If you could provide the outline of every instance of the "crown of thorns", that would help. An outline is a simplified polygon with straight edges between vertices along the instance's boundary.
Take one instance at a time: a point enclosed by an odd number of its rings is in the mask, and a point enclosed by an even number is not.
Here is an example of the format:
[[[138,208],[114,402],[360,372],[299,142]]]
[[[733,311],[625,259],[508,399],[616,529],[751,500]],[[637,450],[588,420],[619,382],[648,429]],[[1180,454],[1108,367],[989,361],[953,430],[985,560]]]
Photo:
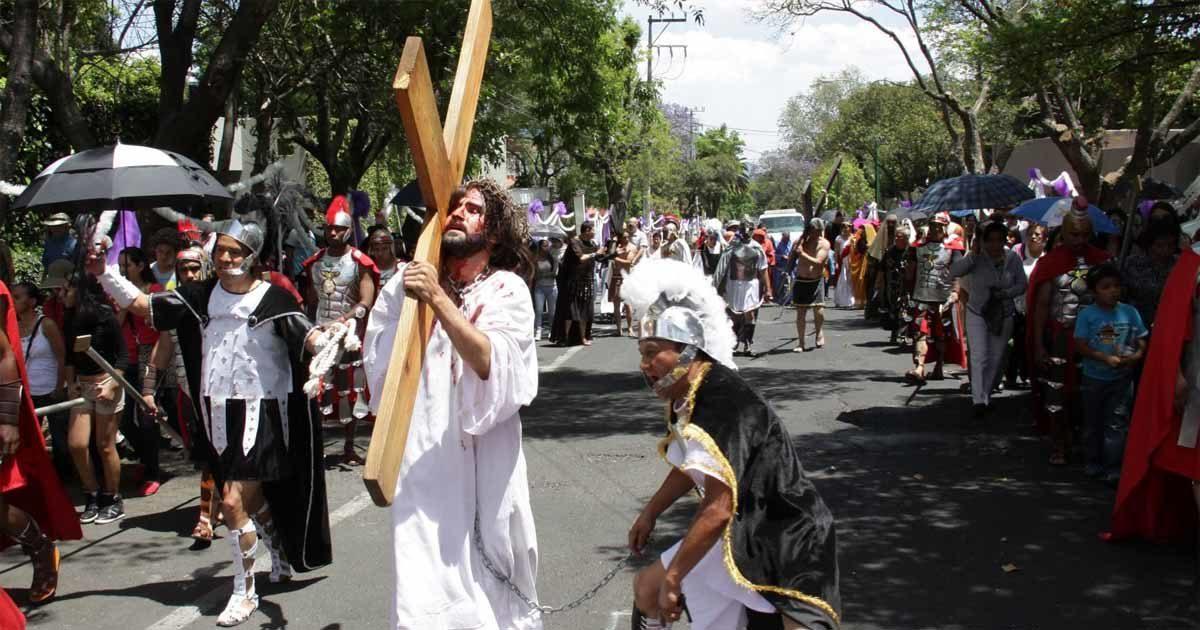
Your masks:
[[[504,235],[519,242],[526,242],[530,236],[527,215],[513,201],[505,189],[493,180],[487,178],[469,181],[465,186],[466,189],[477,189],[483,194],[485,205],[485,228],[494,233]]]

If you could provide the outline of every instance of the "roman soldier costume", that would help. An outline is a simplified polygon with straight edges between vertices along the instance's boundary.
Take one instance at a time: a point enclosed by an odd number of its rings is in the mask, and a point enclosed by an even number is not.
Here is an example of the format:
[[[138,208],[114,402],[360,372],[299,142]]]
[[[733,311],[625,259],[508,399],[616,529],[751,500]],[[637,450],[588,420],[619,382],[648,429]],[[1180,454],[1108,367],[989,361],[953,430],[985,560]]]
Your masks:
[[[930,356],[937,358],[933,379],[942,378],[942,365],[951,354],[949,348],[952,338],[957,346],[951,310],[948,306],[954,290],[954,280],[950,270],[951,263],[963,254],[961,241],[926,240],[911,247],[909,263],[915,271],[915,280],[911,292],[910,307],[914,344],[913,357],[914,369],[906,373],[909,379],[923,384],[925,378],[925,364]],[[930,220],[944,226],[950,224],[947,213],[939,213]]]
[[[206,458],[219,486],[226,481],[261,481],[267,507],[228,535],[236,557],[233,595],[222,618],[249,600],[257,607],[258,596],[241,558],[252,558],[258,543],[248,551],[241,549],[240,536],[256,532],[267,545],[272,561],[272,582],[290,576],[292,570],[308,571],[331,563],[331,542],[324,474],[323,441],[315,404],[306,397],[302,387],[308,375],[305,341],[314,328],[289,291],[268,282],[255,283],[247,293],[237,294],[226,291],[215,277],[149,296],[150,320],[156,331],[176,331],[194,418],[200,418],[207,439]],[[236,274],[249,274],[263,245],[263,230],[256,224],[235,220],[221,225],[218,234],[234,239],[250,251]],[[111,265],[97,279],[120,306],[126,309],[141,293]]]
[[[1197,503],[1200,499],[1200,406],[1200,306],[1200,252],[1190,249],[1183,252],[1167,280],[1158,309],[1130,426],[1109,538],[1114,540],[1137,537],[1156,542],[1190,542],[1196,530]],[[1181,412],[1175,408],[1176,385],[1181,375],[1188,389],[1187,400]]]
[[[666,376],[652,383],[655,391],[665,391],[690,373],[692,361],[703,360],[683,399],[668,401],[665,410],[665,436],[659,441],[658,452],[670,466],[686,474],[702,495],[709,476],[731,489],[733,514],[719,539],[682,578],[681,590],[688,604],[694,628],[744,628],[747,618],[760,619],[764,627],[783,627],[781,616],[814,630],[838,628],[841,613],[835,519],[804,470],[793,442],[768,401],[738,374],[731,355],[735,342],[720,297],[699,271],[675,261],[648,261],[634,270],[622,291],[622,298],[643,314],[640,340],[666,340],[683,346],[677,366]],[[633,628],[663,628],[634,606]],[[659,561],[669,568],[683,541],[665,551]]]
[[[1082,251],[1077,252],[1065,247],[1055,248],[1040,259],[1030,280],[1027,301],[1028,324],[1026,333],[1027,355],[1033,362],[1038,345],[1045,349],[1046,362],[1042,365],[1031,365],[1029,373],[1035,375],[1038,386],[1034,388],[1035,416],[1038,428],[1050,432],[1057,456],[1065,456],[1071,433],[1071,406],[1077,404],[1080,378],[1080,367],[1074,340],[1075,321],[1080,309],[1092,303],[1092,296],[1087,287],[1086,278],[1089,269],[1107,260],[1110,255],[1105,251],[1087,244]],[[1045,330],[1036,330],[1034,320],[1039,290],[1049,283],[1050,294]]]
[[[366,317],[373,305],[361,303],[358,292],[361,278],[367,274],[378,289],[381,276],[374,262],[365,253],[348,243],[343,254],[335,256],[324,247],[304,262],[301,282],[307,285],[311,295],[315,293],[316,303],[308,307],[316,325],[324,325],[336,321],[354,322],[354,331],[360,338],[365,332]],[[328,418],[335,418],[342,424],[367,417],[369,410],[361,352],[345,352],[335,368],[332,378],[325,382],[320,401],[322,414]],[[326,213],[326,225],[353,229],[353,221],[347,196],[339,195],[333,199]],[[342,401],[346,402],[347,409],[343,409]]]
[[[30,392],[20,340],[20,331],[12,297],[4,283],[0,281],[0,308],[3,312],[5,333],[15,356],[19,380],[0,384],[0,424],[18,427],[21,446],[11,455],[0,457],[0,493],[8,506],[23,511],[27,516],[27,524],[22,532],[0,533],[0,550],[16,542],[31,557],[33,568],[33,582],[29,592],[30,602],[43,603],[55,595],[58,577],[59,554],[53,540],[76,540],[82,537],[79,519],[49,458]],[[0,622],[6,618],[5,606],[0,605]]]
[[[748,353],[753,345],[756,324],[755,313],[762,306],[766,287],[761,286],[760,271],[766,268],[766,256],[764,248],[748,236],[736,238],[730,247],[726,250],[717,266],[715,277],[718,283],[718,291],[724,298],[731,317],[738,344]]]

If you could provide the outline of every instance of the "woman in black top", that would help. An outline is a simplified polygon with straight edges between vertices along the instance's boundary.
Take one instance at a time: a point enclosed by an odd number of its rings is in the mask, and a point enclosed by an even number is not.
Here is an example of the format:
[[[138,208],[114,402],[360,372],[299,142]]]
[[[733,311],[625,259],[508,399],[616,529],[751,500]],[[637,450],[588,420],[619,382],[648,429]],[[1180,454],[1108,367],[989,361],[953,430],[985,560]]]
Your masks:
[[[124,407],[124,393],[120,385],[84,352],[74,352],[75,342],[78,337],[90,335],[92,347],[119,372],[125,374],[130,364],[127,347],[114,310],[97,281],[90,275],[75,277],[67,296],[68,306],[64,338],[67,346],[66,374],[70,399],[82,397],[88,402],[72,409],[68,441],[74,463],[87,497],[85,509],[79,520],[84,523],[108,523],[124,517],[123,502],[118,492],[120,477],[120,460],[116,446],[118,419]],[[98,480],[89,449],[93,433],[104,479]]]

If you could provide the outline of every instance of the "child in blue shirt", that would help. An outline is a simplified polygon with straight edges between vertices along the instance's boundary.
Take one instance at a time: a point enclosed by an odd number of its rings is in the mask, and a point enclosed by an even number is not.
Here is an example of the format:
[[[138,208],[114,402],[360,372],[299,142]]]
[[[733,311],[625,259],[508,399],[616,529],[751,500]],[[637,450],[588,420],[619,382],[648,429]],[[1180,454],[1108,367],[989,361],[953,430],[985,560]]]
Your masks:
[[[1119,270],[1109,262],[1090,269],[1087,278],[1088,287],[1094,298],[1094,303],[1079,312],[1074,333],[1078,353],[1083,357],[1081,393],[1084,407],[1084,437],[1087,474],[1113,485],[1119,480],[1120,468],[1133,401],[1135,368],[1144,356],[1148,332],[1137,310],[1119,301],[1121,294],[1121,276]]]

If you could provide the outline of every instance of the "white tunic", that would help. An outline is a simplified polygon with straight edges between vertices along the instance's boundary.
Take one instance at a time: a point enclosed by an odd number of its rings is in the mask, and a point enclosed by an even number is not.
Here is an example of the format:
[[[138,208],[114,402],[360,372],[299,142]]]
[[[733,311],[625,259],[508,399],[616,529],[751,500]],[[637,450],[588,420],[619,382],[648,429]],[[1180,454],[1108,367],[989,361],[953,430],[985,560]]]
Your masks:
[[[228,293],[218,282],[210,295],[208,308],[210,319],[203,332],[204,336],[200,394],[210,399],[211,412],[209,436],[216,451],[222,453],[229,442],[226,433],[226,402],[230,399],[244,400],[246,415],[243,434],[240,438],[243,454],[247,454],[256,442],[261,400],[279,400],[284,424],[284,437],[287,438],[287,398],[292,389],[291,366],[287,361],[280,362],[279,357],[286,357],[288,349],[284,341],[269,324],[252,329],[248,320],[272,285],[262,282],[245,294]]]
[[[537,356],[532,334],[534,317],[529,289],[521,278],[509,272],[496,272],[465,294],[461,310],[491,342],[491,368],[488,380],[481,380],[470,367],[464,365],[441,326],[436,323],[426,351],[425,362],[392,509],[395,582],[393,628],[409,630],[508,629],[540,629],[542,620],[484,568],[472,537],[477,505],[480,514],[481,534],[489,559],[528,596],[536,599],[537,550],[518,411],[535,398],[538,381]],[[371,313],[364,343],[365,366],[371,391],[382,391],[404,297],[402,265],[382,290]]]
[[[682,580],[681,589],[686,599],[691,618],[690,629],[695,630],[736,630],[744,627],[747,622],[746,607],[764,613],[775,613],[775,607],[760,594],[735,583],[727,571],[724,562],[725,541],[721,537]],[[703,491],[707,476],[721,481],[719,465],[698,441],[676,439],[669,444],[666,457],[671,464],[686,473],[696,487]],[[682,539],[664,552],[660,559],[664,569],[669,568],[682,543]]]

